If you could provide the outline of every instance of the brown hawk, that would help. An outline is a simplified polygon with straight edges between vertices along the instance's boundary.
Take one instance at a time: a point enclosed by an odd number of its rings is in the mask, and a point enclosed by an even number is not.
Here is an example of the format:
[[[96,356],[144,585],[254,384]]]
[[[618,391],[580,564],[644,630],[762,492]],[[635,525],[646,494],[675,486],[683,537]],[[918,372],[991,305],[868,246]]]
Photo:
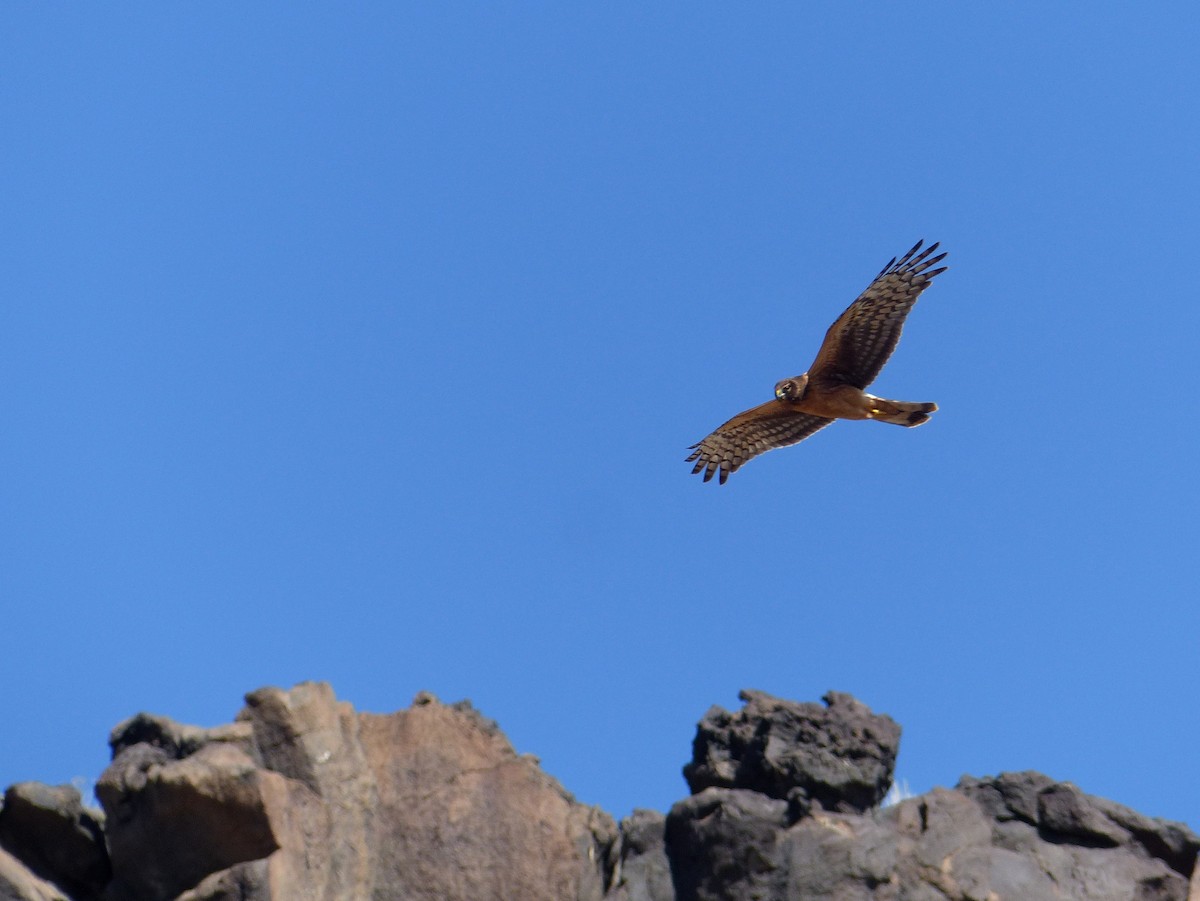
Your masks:
[[[739,414],[693,446],[687,462],[696,461],[692,473],[702,473],[706,483],[717,473],[721,484],[746,461],[766,451],[798,443],[838,419],[873,419],[908,427],[922,425],[937,408],[937,404],[886,400],[866,393],[865,389],[877,376],[898,344],[905,318],[931,280],[949,267],[932,268],[948,254],[933,255],[937,242],[918,254],[923,242],[919,242],[899,260],[894,257],[869,286],[831,326],[812,365],[806,373],[776,383],[775,399]]]

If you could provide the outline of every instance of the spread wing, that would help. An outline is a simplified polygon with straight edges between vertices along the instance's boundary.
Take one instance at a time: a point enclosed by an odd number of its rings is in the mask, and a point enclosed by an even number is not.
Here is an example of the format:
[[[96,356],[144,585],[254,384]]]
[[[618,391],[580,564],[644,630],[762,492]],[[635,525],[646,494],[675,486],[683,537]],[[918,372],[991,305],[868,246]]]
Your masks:
[[[692,446],[693,450],[686,462],[696,461],[692,473],[704,472],[703,480],[707,482],[719,471],[719,483],[724,485],[729,475],[750,459],[766,451],[798,443],[832,422],[831,419],[793,411],[775,399],[738,415],[721,426],[703,440]]]
[[[946,253],[931,257],[939,245],[935,243],[918,255],[923,242],[919,242],[898,261],[895,257],[829,329],[816,359],[808,371],[814,381],[847,384],[864,389],[876,378],[898,343],[905,319],[918,297],[934,277],[949,267],[931,268],[945,258]]]

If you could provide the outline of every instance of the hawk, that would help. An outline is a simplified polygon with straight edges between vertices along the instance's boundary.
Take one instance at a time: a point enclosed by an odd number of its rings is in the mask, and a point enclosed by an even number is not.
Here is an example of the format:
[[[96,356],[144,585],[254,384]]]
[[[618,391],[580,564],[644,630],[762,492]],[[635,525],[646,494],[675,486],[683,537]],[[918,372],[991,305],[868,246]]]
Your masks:
[[[695,445],[686,462],[694,462],[693,474],[702,472],[705,483],[718,473],[720,484],[748,460],[764,452],[800,442],[837,419],[872,419],[908,427],[921,426],[937,408],[937,404],[894,401],[869,395],[864,389],[875,379],[897,346],[906,316],[932,279],[949,267],[932,268],[948,255],[931,256],[939,246],[937,242],[919,253],[923,243],[919,241],[905,256],[892,260],[829,329],[809,372],[776,383],[775,399],[737,415]]]

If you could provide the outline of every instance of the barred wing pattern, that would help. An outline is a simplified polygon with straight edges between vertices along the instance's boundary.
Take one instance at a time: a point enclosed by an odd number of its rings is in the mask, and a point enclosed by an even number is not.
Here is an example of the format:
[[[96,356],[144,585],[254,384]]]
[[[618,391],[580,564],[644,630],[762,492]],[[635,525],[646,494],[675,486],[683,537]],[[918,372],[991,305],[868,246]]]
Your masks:
[[[946,257],[946,253],[931,257],[940,244],[934,243],[918,255],[923,242],[919,242],[900,259],[893,259],[829,329],[816,359],[808,371],[813,381],[849,384],[864,390],[877,376],[897,346],[905,319],[918,298],[935,276],[945,271],[947,267],[931,268]]]
[[[773,400],[738,415],[721,426],[703,440],[692,446],[693,451],[685,462],[695,462],[693,474],[704,471],[703,479],[706,483],[719,473],[719,483],[724,485],[729,475],[750,459],[769,450],[798,443],[835,420],[782,408],[778,401]]]

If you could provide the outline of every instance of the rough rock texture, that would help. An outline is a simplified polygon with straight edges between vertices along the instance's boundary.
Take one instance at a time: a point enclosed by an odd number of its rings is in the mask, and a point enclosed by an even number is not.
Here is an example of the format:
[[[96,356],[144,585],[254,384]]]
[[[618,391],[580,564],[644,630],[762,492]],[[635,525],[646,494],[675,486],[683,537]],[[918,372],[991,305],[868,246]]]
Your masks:
[[[279,847],[269,822],[262,782],[269,774],[260,772],[250,742],[250,728],[245,724],[205,731],[142,714],[116,727],[109,740],[115,758],[98,782],[95,791],[107,814],[106,831],[114,878],[109,894],[116,898],[174,898],[210,874],[242,862],[265,858]]]
[[[96,786],[106,817],[86,812],[75,789],[26,783],[9,788],[0,811],[0,901],[367,901],[491,901],[751,901],[1187,901],[1200,841],[1184,825],[1155,820],[1034,772],[973,779],[880,810],[898,749],[899,727],[846,695],[828,694],[823,705],[786,702],[758,692],[743,692],[744,708],[733,714],[714,707],[698,726],[693,760],[684,768],[693,793],[664,815],[641,809],[617,825],[600,810],[578,804],[530,758],[518,756],[496,726],[464,703],[447,706],[422,693],[410,709],[386,716],[357,713],[322,684],[305,683],[287,691],[271,688],[253,692],[235,723],[206,730],[143,714],[118,725],[110,739],[114,759]],[[1200,901],[1200,880],[1190,899]]]
[[[610,851],[609,858],[612,862],[611,893],[605,896],[606,901],[673,901],[675,893],[671,871],[664,844],[665,816],[657,811],[636,810],[621,822],[617,839]]]
[[[288,691],[265,689],[251,693],[237,723],[211,731],[184,727],[159,718],[139,716],[117,728],[111,741],[115,759],[98,783],[97,794],[106,810],[114,876],[111,899],[286,898],[290,901],[373,898],[438,899],[600,899],[604,887],[599,861],[617,833],[614,823],[600,811],[579,805],[530,759],[517,756],[498,729],[466,705],[444,706],[429,694],[419,695],[411,709],[388,716],[361,714],[335,699],[327,685],[305,684]]]
[[[782,701],[758,692],[742,692],[746,706],[735,715],[714,707],[699,725],[692,762],[684,770],[695,795],[673,806],[666,823],[664,853],[670,864],[679,901],[730,899],[804,899],[808,901],[1126,901],[1186,901],[1200,840],[1183,825],[1152,819],[1036,773],[1003,774],[997,778],[963,779],[955,790],[938,789],[883,810],[877,809],[891,779],[900,731],[890,719],[876,716],[851,697],[832,693],[824,698],[828,709]]]
[[[891,785],[901,728],[887,715],[876,715],[850,695],[834,692],[824,695],[825,706],[781,700],[759,691],[743,690],[739,696],[746,706],[735,714],[713,706],[699,724],[693,747],[693,761],[684,767],[684,775],[693,794],[712,787],[749,789],[779,799],[790,798],[793,803],[815,802],[825,809],[859,813],[879,804]]]
[[[431,695],[420,694],[411,709],[388,716],[361,714],[335,699],[328,685],[305,683],[289,691],[266,688],[251,694],[235,723],[209,730],[180,724],[143,713],[117,726],[110,739],[114,759],[95,787],[107,815],[104,836],[73,795],[32,783],[12,788],[0,814],[0,899],[63,898],[112,901],[307,899],[530,899],[600,901],[608,878],[608,852],[616,843],[617,827],[604,812],[577,803],[530,758],[518,756],[495,725],[464,704],[444,706]]]
[[[938,899],[1011,899],[1023,901],[1126,899],[1187,899],[1189,873],[1175,872],[1167,862],[1142,853],[1139,848],[1114,846],[1103,849],[1040,837],[1036,827],[1023,824],[1015,831],[1003,829],[976,803],[961,792],[937,789],[925,796],[908,800],[868,817],[818,813],[795,824],[781,836],[785,891],[780,897],[814,899],[886,899],[907,897]]]

